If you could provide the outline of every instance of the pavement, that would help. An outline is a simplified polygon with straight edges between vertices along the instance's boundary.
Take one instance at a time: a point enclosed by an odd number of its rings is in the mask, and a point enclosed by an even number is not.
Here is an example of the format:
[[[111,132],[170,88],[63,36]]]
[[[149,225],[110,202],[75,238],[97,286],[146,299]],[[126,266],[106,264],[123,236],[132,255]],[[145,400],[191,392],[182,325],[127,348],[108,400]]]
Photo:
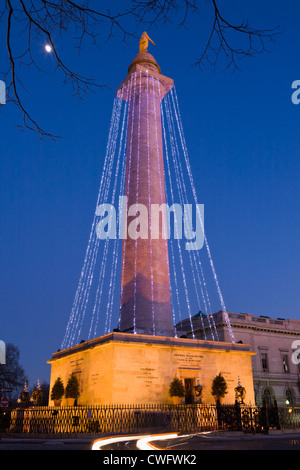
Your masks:
[[[152,451],[160,452],[185,453],[191,451],[198,453],[204,450],[300,450],[300,430],[285,430],[283,431],[270,431],[268,435],[260,434],[253,435],[236,432],[219,432],[197,433],[185,434],[170,438],[164,435],[151,435],[150,444]],[[28,438],[2,435],[0,439],[0,450],[91,450],[95,441],[106,437],[101,435],[79,436],[68,438],[48,438],[50,437]],[[117,456],[119,451],[131,451],[136,450],[136,443],[143,435],[132,436],[129,440],[125,435],[116,443],[111,442],[113,436],[109,436],[109,445],[101,445],[101,450],[106,451],[116,451]]]
[[[93,439],[89,438],[66,439],[46,438],[29,438],[25,439],[21,437],[19,438],[5,437],[0,438],[0,451],[3,450],[91,450],[93,442]]]
[[[155,444],[162,448],[175,451],[183,451],[188,450],[192,451],[211,450],[267,450],[300,450],[300,431],[290,431],[284,432],[279,431],[271,432],[267,435],[261,434],[245,434],[236,432],[234,433],[219,433],[197,434],[180,437],[174,440],[167,441],[156,441]]]

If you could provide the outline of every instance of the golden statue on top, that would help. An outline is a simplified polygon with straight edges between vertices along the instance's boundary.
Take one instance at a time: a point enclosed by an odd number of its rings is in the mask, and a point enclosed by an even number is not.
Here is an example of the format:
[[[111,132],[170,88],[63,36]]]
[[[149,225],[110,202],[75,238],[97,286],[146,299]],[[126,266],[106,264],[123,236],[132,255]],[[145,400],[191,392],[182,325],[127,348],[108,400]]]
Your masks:
[[[144,33],[141,36],[139,46],[139,53],[147,53],[147,47],[148,49],[149,40],[154,46],[155,44],[151,39],[146,32],[142,32]]]

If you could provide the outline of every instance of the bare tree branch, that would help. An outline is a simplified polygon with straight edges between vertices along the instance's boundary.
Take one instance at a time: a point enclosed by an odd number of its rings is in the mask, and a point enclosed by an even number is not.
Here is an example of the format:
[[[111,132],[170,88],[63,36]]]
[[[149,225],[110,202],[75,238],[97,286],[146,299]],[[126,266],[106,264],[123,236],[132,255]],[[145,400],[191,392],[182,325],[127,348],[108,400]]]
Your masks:
[[[68,83],[71,87],[72,93],[80,98],[96,87],[106,86],[73,70],[59,54],[53,38],[58,32],[62,34],[73,28],[78,32],[77,40],[79,49],[81,49],[83,40],[87,37],[92,38],[93,44],[97,46],[97,38],[96,29],[101,21],[108,25],[107,41],[112,35],[115,27],[122,33],[122,40],[125,41],[134,34],[126,30],[121,23],[121,18],[125,17],[128,13],[114,15],[94,10],[88,7],[88,0],[81,5],[72,0],[58,0],[54,1],[42,0],[29,1],[19,0],[17,5],[10,0],[5,0],[5,7],[0,14],[0,22],[6,20],[6,44],[8,59],[10,66],[3,76],[6,83],[7,102],[13,102],[23,114],[23,122],[22,127],[38,133],[41,138],[51,138],[55,139],[58,137],[43,129],[25,107],[20,90],[23,81],[18,76],[18,70],[20,65],[34,66],[38,71],[42,70],[32,55],[32,44],[39,38],[44,38],[51,47],[56,61],[56,69],[62,71],[64,83]],[[27,36],[26,46],[22,53],[16,53],[13,47],[15,37],[13,31],[13,22],[24,23],[23,31]]]
[[[250,26],[247,20],[242,21],[240,24],[236,25],[227,20],[221,13],[216,0],[210,0],[213,7],[214,17],[212,27],[207,42],[201,55],[194,65],[201,67],[207,63],[215,69],[221,55],[225,58],[225,69],[233,71],[240,70],[238,62],[247,57],[253,57],[263,52],[267,52],[266,41],[273,41],[275,36],[280,32],[278,26],[271,29],[257,29]],[[234,41],[238,42],[239,46],[234,45]]]
[[[279,28],[267,29],[258,29],[251,27],[247,21],[243,21],[237,25],[224,17],[218,6],[218,0],[207,0],[208,6],[211,6],[212,12],[212,20],[207,41],[199,59],[193,64],[203,68],[207,64],[215,69],[218,62],[222,60],[222,55],[225,62],[225,68],[232,71],[239,70],[239,61],[247,57],[253,57],[256,55],[267,51],[266,44],[268,41],[272,41],[279,32]],[[171,20],[171,15],[175,12],[179,15],[178,26],[186,26],[188,14],[201,13],[204,9],[204,1],[194,0],[133,0],[135,7],[134,13],[139,21],[150,26],[156,25],[159,21],[165,22]]]
[[[76,35],[75,39],[76,47],[81,51],[85,39],[91,40],[94,46],[99,47],[99,38],[107,43],[116,30],[121,36],[121,40],[127,42],[130,38],[135,37],[135,33],[129,32],[126,25],[128,20],[133,19],[138,25],[143,24],[150,28],[160,22],[174,21],[177,17],[177,27],[187,26],[188,15],[204,11],[203,0],[131,0],[130,6],[117,13],[112,13],[98,7],[92,9],[90,0],[4,0],[4,5],[0,13],[0,24],[4,23],[6,27],[6,48],[9,67],[0,77],[6,82],[7,102],[13,102],[21,111],[23,118],[22,127],[38,133],[43,138],[57,138],[53,134],[43,129],[31,115],[23,101],[21,64],[42,71],[38,62],[33,56],[33,45],[42,38],[51,46],[56,63],[56,69],[62,73],[64,83],[68,83],[74,95],[81,97],[96,87],[106,86],[73,70],[59,53],[53,38],[75,31]],[[204,49],[194,65],[202,67],[208,64],[215,69],[217,64],[225,59],[225,68],[232,71],[239,70],[239,61],[246,57],[252,57],[266,50],[266,41],[272,41],[275,35],[279,33],[278,28],[261,30],[251,27],[247,20],[236,25],[223,15],[218,6],[218,0],[205,0],[212,9],[212,18],[210,31]],[[21,42],[18,35],[21,25],[25,41]],[[106,29],[106,37],[103,38],[104,25]]]

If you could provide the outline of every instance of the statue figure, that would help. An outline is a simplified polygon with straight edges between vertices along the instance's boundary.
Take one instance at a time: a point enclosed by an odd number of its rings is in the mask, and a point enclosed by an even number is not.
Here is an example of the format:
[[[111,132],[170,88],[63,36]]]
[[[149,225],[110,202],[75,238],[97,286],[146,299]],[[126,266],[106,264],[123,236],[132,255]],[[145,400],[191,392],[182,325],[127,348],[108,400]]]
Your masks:
[[[143,33],[140,39],[139,48],[139,53],[147,53],[147,51],[149,40],[154,46],[155,44],[150,38],[146,32],[143,32]]]

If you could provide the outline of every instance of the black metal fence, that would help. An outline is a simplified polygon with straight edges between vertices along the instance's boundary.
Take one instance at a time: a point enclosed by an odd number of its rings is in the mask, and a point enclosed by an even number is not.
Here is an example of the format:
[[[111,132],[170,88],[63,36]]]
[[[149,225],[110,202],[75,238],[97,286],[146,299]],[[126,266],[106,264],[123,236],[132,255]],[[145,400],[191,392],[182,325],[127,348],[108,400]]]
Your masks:
[[[151,405],[80,406],[72,407],[34,407],[21,409],[7,410],[2,416],[0,421],[2,430],[11,433],[54,435],[87,434],[113,434],[147,432],[198,432],[212,430],[241,431],[245,433],[267,433],[269,429],[278,429],[289,426],[289,421],[293,427],[300,427],[300,409],[293,415],[284,413],[276,407],[262,407],[239,405],[207,405],[203,404],[181,405],[171,405],[155,404]]]
[[[300,407],[296,407],[288,406],[287,407],[283,407],[278,409],[279,421],[282,429],[296,429],[296,428],[300,429]]]

